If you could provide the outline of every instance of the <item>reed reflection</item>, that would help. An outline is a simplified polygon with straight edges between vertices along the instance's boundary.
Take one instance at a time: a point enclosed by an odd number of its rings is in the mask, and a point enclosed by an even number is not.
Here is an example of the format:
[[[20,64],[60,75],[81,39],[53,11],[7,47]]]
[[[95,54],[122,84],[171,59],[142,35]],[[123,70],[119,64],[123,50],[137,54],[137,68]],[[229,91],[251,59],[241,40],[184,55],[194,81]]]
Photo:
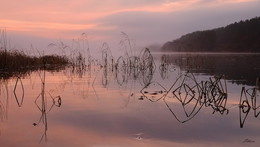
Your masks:
[[[215,112],[219,112],[221,114],[225,113],[224,112],[228,113],[230,111],[226,108],[228,96],[226,83],[225,76],[223,80],[222,76],[218,76],[220,77],[209,78],[209,81],[202,82],[202,86],[204,91],[201,93],[203,93],[205,105],[206,107],[210,106],[213,110],[213,115]]]
[[[48,122],[48,113],[52,110],[53,106],[60,107],[61,107],[61,105],[62,101],[60,96],[57,96],[53,97],[50,92],[49,94],[49,98],[51,98],[52,102],[50,103],[52,103],[50,107],[48,105],[48,98],[46,92],[46,72],[43,68],[43,70],[38,72],[39,76],[41,80],[41,90],[40,94],[36,97],[35,102],[35,104],[40,112],[41,112],[41,115],[38,121],[33,123],[34,126],[38,126],[42,123],[44,127],[43,135],[42,136],[40,140],[41,143],[43,139],[44,140],[47,141]]]
[[[167,95],[167,91],[160,83],[156,82],[151,82],[151,83],[147,85],[140,91],[144,97],[151,101],[152,102],[156,102],[163,98]]]
[[[161,77],[163,80],[167,78],[170,64],[169,61],[169,56],[163,55],[162,56],[160,61],[159,70]]]
[[[191,119],[192,118],[199,112],[203,105],[202,100],[201,92],[201,88],[193,74],[187,72],[186,74],[182,75],[178,78],[177,79],[169,90],[169,94],[164,100],[166,105],[169,109],[173,115],[178,121],[183,123]],[[180,109],[179,107],[180,105],[185,115],[185,117],[180,119],[179,117],[182,117],[182,115],[178,117],[178,115],[174,112]]]
[[[9,101],[8,82],[9,81],[0,79],[0,121],[3,121],[7,119],[8,117],[8,113]]]
[[[16,82],[14,87],[14,91],[13,92],[18,106],[21,107],[23,103],[24,97],[24,87],[22,81],[20,77],[17,77]],[[22,91],[21,95],[18,95],[17,97],[17,88],[19,82],[21,89],[21,93]]]
[[[249,114],[252,108],[254,115],[255,119],[256,118],[258,117],[260,113],[259,111],[260,105],[258,101],[257,101],[259,98],[260,89],[259,88],[259,78],[257,78],[256,81],[256,86],[252,88],[247,89],[244,87],[242,87],[240,98],[239,107],[239,112],[240,124],[240,128],[243,128],[246,120]],[[250,104],[250,100],[251,98],[251,102]]]
[[[127,67],[124,59],[121,55],[117,60],[115,68],[116,70],[116,76],[115,74],[117,82],[121,87],[126,81],[127,83],[127,73],[126,69]]]
[[[165,88],[163,83],[157,82],[158,79],[153,79],[156,70],[156,66],[153,57],[148,48],[141,51],[139,56],[129,56],[128,53],[126,57],[120,56],[114,64],[114,59],[108,47],[105,44],[102,56],[102,64],[101,68],[103,69],[102,84],[104,87],[108,86],[108,74],[114,75],[118,85],[122,86],[128,84],[129,79],[141,81],[139,85],[143,86],[140,89],[141,96],[137,99],[141,100],[146,99],[152,102],[156,102],[163,100],[166,106],[173,115],[179,122],[184,123],[195,117],[203,107],[211,108],[213,114],[218,113],[221,115],[230,113],[227,107],[228,101],[228,90],[226,80],[234,78],[229,73],[229,71],[225,72],[225,77],[223,74],[215,73],[207,80],[198,81],[194,74],[198,72],[205,71],[206,67],[213,65],[203,64],[209,58],[198,56],[175,56],[173,57],[165,55],[161,56],[158,70],[162,80],[168,80],[170,74],[172,74],[171,67],[175,64],[179,65],[182,69],[184,66],[187,72],[180,72],[178,77],[175,77],[175,80],[170,88]],[[257,112],[256,99],[252,99],[252,103],[254,106],[255,116],[258,116],[260,112]],[[246,107],[247,102],[242,100],[239,108]],[[251,92],[251,97],[255,97],[256,89]],[[244,113],[250,110],[243,110]],[[179,111],[183,109],[183,113]]]
[[[162,99],[167,107],[178,122],[184,123],[190,120],[197,115],[203,106],[212,108],[213,112],[212,113],[218,112],[222,115],[225,111],[227,115],[229,111],[226,107],[228,95],[227,92],[226,80],[221,77],[215,77],[211,78],[207,81],[202,81],[198,82],[195,76],[192,73],[188,72],[181,75],[174,81],[172,85],[168,90],[158,82],[152,82],[144,87],[141,91],[142,95],[139,99],[146,98],[152,102],[157,102]],[[179,110],[183,110],[182,112]]]

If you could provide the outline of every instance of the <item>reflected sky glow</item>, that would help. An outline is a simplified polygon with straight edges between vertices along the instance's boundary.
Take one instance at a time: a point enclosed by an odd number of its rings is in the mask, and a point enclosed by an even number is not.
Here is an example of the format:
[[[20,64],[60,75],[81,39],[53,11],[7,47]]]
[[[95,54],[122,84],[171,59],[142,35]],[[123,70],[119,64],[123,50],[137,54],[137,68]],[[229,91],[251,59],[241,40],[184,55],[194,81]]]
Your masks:
[[[82,75],[74,72],[70,69],[58,72],[46,72],[45,100],[43,105],[42,101],[40,76],[42,76],[44,72],[33,72],[31,75],[21,79],[25,90],[25,98],[20,108],[13,94],[13,89],[16,82],[16,77],[5,82],[1,82],[1,91],[0,95],[1,107],[1,116],[0,129],[1,133],[0,140],[0,145],[7,146],[63,146],[67,147],[72,146],[150,146],[154,147],[161,146],[234,146],[245,146],[243,145],[257,146],[260,139],[259,117],[254,116],[253,110],[250,110],[242,129],[240,128],[239,115],[239,102],[241,90],[244,85],[246,89],[254,87],[237,83],[227,82],[228,92],[227,105],[225,106],[229,111],[222,114],[217,109],[214,111],[213,107],[203,105],[200,110],[196,110],[190,116],[186,116],[182,104],[174,97],[172,92],[168,92],[167,96],[157,101],[152,101],[148,98],[155,96],[154,91],[158,89],[159,84],[155,84],[152,88],[148,87],[144,88],[143,81],[140,79],[134,80],[129,77],[128,81],[121,84],[117,83],[116,77],[111,73],[104,77],[102,67],[98,74],[93,72],[94,77],[87,72]],[[173,83],[179,76],[184,74],[183,68],[178,67],[172,60],[170,64],[175,66],[175,70],[170,71],[166,79],[162,78],[157,69],[154,74],[152,81],[158,82],[162,86],[168,91],[176,89],[182,82]],[[195,82],[205,81],[212,77],[211,73],[206,74],[198,73],[194,70],[194,79],[188,79],[184,82],[190,86]],[[191,111],[196,103],[197,96],[190,102],[185,101],[186,113]],[[61,97],[61,106],[57,105],[57,98],[53,104],[51,97]],[[20,101],[21,91],[20,85],[17,85],[17,93],[18,101]],[[155,63],[159,68],[161,54],[157,54]],[[225,75],[229,75],[229,79],[235,80],[236,76],[231,76],[227,70]],[[5,98],[6,93],[6,85],[9,95],[8,99]],[[197,60],[190,61],[202,61],[199,57],[195,56]],[[181,96],[185,96],[185,91],[181,91]],[[240,62],[244,62],[244,58],[240,57]],[[187,56],[188,57],[192,60],[192,56]],[[251,76],[250,77],[244,80],[250,80]],[[186,119],[185,123],[180,123]],[[208,65],[204,64],[201,68]],[[222,85],[224,80],[221,79]],[[196,94],[201,92],[195,91]],[[200,67],[196,70],[200,71]]]

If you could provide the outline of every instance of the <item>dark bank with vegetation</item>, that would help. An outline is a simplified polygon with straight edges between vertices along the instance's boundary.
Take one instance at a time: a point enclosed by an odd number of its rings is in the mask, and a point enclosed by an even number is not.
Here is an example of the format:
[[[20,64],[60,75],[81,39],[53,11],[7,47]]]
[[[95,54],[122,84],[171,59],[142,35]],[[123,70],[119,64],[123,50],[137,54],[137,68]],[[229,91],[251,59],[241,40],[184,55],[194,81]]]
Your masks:
[[[16,76],[20,75],[25,74],[31,71],[40,69],[51,70],[55,70],[64,68],[65,66],[69,64],[69,62],[68,58],[64,56],[52,55],[46,55],[38,57],[34,56],[30,56],[21,51],[0,51],[0,77],[7,77],[5,78],[11,77],[16,75]]]
[[[260,17],[256,17],[249,20],[242,21],[231,24],[225,27],[216,28],[216,29],[202,31],[198,31],[188,34],[184,35],[178,39],[168,42],[163,45],[161,49],[162,51],[185,52],[260,52]]]

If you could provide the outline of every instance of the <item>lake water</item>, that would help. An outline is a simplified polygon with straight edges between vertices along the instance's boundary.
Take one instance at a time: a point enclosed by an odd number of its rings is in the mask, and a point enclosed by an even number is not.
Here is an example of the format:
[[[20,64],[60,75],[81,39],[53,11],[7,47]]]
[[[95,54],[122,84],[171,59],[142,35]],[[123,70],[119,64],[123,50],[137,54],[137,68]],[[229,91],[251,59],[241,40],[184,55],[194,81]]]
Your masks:
[[[107,56],[99,61],[83,68],[68,68],[57,71],[35,71],[19,77],[2,78],[0,82],[0,147],[33,147],[37,146],[70,147],[129,147],[136,146],[140,147],[179,146],[260,146],[260,121],[258,115],[260,111],[259,87],[260,81],[256,80],[260,77],[260,54],[225,54],[159,53],[145,54],[141,56],[133,57],[128,61],[125,57],[111,59]]]

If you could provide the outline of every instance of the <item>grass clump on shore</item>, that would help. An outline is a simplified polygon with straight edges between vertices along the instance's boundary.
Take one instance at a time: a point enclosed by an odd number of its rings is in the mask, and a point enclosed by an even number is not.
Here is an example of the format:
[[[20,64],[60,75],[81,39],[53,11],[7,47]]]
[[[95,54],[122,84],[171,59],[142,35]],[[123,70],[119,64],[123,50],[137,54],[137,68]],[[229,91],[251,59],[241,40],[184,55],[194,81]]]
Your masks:
[[[42,69],[51,70],[59,68],[64,67],[69,64],[69,60],[68,58],[64,56],[52,55],[47,55],[38,57],[34,56],[29,56],[24,53],[25,52],[19,51],[0,51],[0,75],[1,77],[5,75],[5,76],[9,77],[17,74],[26,73],[30,71],[35,70]]]

